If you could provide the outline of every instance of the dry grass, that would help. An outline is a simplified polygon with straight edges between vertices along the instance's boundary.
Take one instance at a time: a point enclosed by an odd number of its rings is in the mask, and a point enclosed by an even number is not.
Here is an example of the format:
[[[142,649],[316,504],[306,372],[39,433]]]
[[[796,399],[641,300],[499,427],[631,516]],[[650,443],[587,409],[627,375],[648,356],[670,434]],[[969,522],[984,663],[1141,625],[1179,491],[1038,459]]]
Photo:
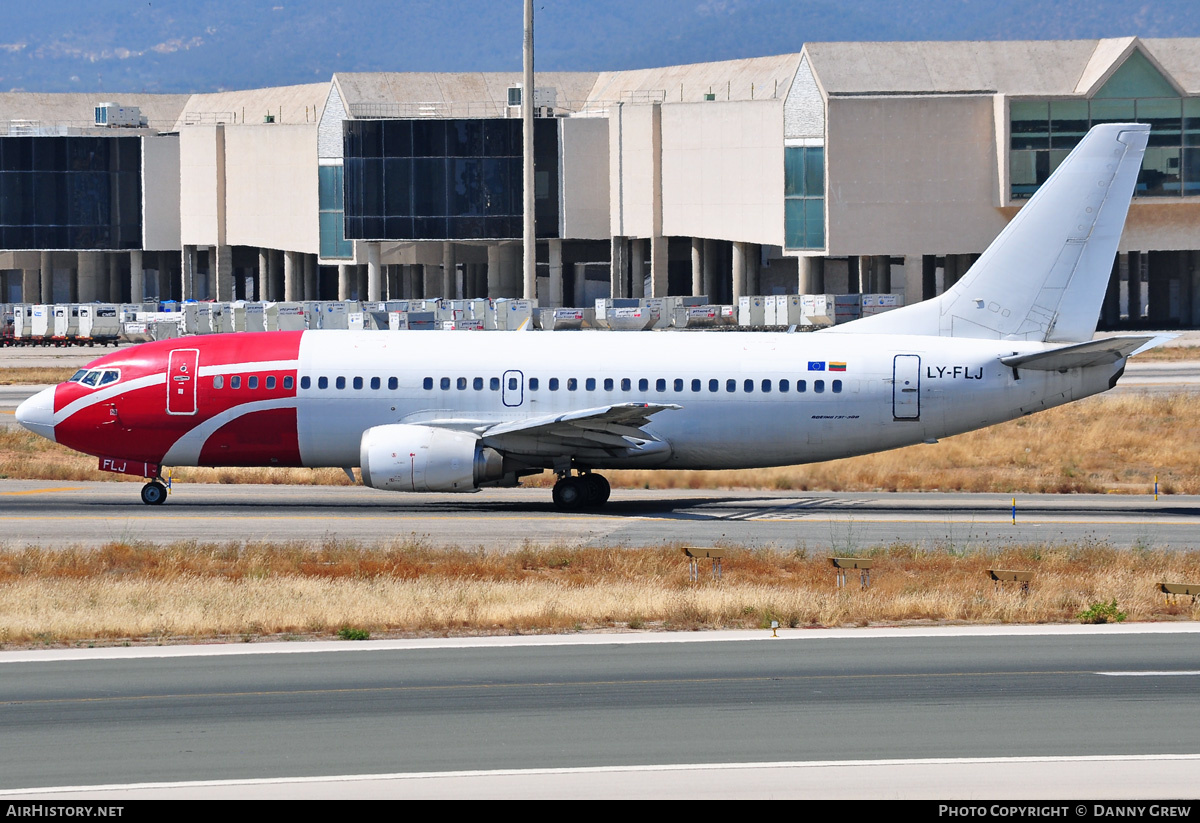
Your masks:
[[[1200,360],[1200,347],[1192,345],[1180,345],[1178,346],[1160,346],[1137,355],[1136,362],[1172,362]]]
[[[741,471],[620,471],[604,473],[616,488],[744,488],[788,490],[952,490],[1001,493],[1146,491],[1158,476],[1162,493],[1200,494],[1200,406],[1194,395],[1124,394],[1096,397],[982,430],[945,439],[936,445],[920,445],[882,453],[812,465]],[[95,458],[80,455],[16,427],[0,428],[0,477],[67,481],[136,479],[97,471]],[[349,481],[339,469],[181,469],[175,475],[184,482],[347,485]],[[549,485],[554,477],[548,473],[525,481],[527,485]]]
[[[70,379],[78,369],[74,368],[42,367],[0,367],[0,385],[53,385]]]
[[[955,552],[899,544],[868,551],[876,557],[871,590],[835,589],[833,572],[824,554],[730,548],[721,582],[713,581],[703,563],[701,584],[689,583],[686,560],[677,547],[597,549],[529,546],[509,553],[430,548],[415,542],[378,549],[332,544],[315,551],[287,545],[189,543],[160,546],[113,543],[95,551],[24,549],[0,553],[0,645],[153,642],[296,635],[329,637],[345,626],[366,629],[374,636],[557,632],[653,627],[674,630],[768,627],[773,619],[785,627],[848,626],[913,622],[1018,623],[1070,622],[1093,603],[1113,600],[1135,621],[1200,619],[1200,609],[1189,601],[1169,605],[1155,589],[1157,581],[1200,579],[1200,552],[1118,550],[1107,546],[1017,546],[997,551]],[[1031,569],[1036,573],[1030,593],[992,586],[984,571],[993,567]]]

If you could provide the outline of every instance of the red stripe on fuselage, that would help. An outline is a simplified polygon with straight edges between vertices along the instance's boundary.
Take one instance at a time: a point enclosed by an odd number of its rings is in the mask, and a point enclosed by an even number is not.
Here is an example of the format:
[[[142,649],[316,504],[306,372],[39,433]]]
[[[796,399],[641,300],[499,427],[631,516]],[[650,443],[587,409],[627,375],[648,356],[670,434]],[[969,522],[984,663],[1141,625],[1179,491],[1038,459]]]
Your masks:
[[[125,390],[110,398],[86,405],[55,425],[55,441],[88,454],[159,463],[174,443],[206,420],[248,403],[295,398],[298,380],[295,368],[264,368],[269,361],[297,361],[302,331],[216,335],[147,343],[107,355],[89,364],[88,368],[120,368],[121,378],[117,386],[124,386],[137,379],[165,375],[171,352],[177,349],[198,349],[200,374],[207,369],[221,369],[223,388],[215,389],[213,375],[198,376],[196,415],[167,415],[167,381]],[[295,410],[281,409],[282,414],[259,411],[240,417],[218,429],[222,436],[220,452],[228,459],[205,465],[299,465]],[[57,414],[76,401],[100,396],[97,391],[78,383],[62,383],[55,390],[55,409]],[[253,426],[262,425],[263,444],[253,443]],[[280,462],[260,461],[258,455],[268,453]],[[240,377],[239,389],[232,389],[232,376]],[[257,388],[249,388],[249,377],[257,378]],[[267,389],[268,377],[274,377],[274,388]],[[292,388],[283,388],[287,377],[292,378]],[[201,454],[208,456],[211,450],[206,445]]]
[[[226,424],[209,436],[201,452],[199,464],[205,466],[301,466],[296,423],[296,408],[264,410],[245,414]]]

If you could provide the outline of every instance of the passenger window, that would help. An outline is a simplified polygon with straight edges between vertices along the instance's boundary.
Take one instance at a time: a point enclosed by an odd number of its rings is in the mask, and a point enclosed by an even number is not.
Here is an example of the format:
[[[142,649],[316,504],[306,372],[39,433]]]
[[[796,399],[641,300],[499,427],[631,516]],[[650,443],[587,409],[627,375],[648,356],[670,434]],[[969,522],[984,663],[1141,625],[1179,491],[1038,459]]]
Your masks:
[[[604,391],[609,392],[613,391],[615,386],[613,378],[606,378],[603,383],[603,387]]]
[[[621,381],[621,390],[627,392],[631,390],[631,380],[628,378],[623,378]]]
[[[423,386],[425,390],[433,390],[433,377],[425,377],[423,381]]]
[[[388,389],[393,391],[398,389],[398,378],[393,376],[394,377],[389,377],[388,384]]]
[[[596,378],[587,378],[585,382],[585,390],[590,392],[596,390]]]
[[[249,389],[253,390],[258,388],[258,376],[250,376],[247,381],[248,390]]]
[[[346,378],[343,376],[338,376],[335,381],[335,385],[336,389],[340,390],[344,390],[346,386]]]
[[[639,379],[638,386],[639,392],[644,392],[648,391],[649,386],[649,382],[647,378]]]
[[[322,376],[318,378],[318,389],[327,389],[329,384],[327,376]]]
[[[364,380],[361,376],[357,376],[353,378],[353,388],[356,390],[361,390],[364,386]]]
[[[693,379],[691,382],[691,392],[700,392],[701,390],[702,383],[700,379]]]
[[[220,375],[216,375],[213,379],[213,389],[222,389],[224,384],[224,378]]]
[[[790,388],[790,384],[789,380],[785,379],[781,379],[779,382],[779,393],[785,393],[789,392]]]
[[[510,377],[508,381],[508,389],[511,391],[515,391],[518,387],[518,380],[514,377]]]
[[[709,391],[714,393],[719,391],[719,381],[716,379],[709,379]]]
[[[832,383],[832,391],[835,393],[842,393],[842,385],[843,385],[841,380],[833,380]]]
[[[567,391],[577,391],[577,378],[568,378],[567,383]],[[515,386],[512,387],[515,388]]]
[[[656,380],[656,391],[661,393],[666,391],[666,380],[661,378]]]
[[[559,387],[559,378],[550,378],[548,382],[548,389],[551,391],[557,391]]]
[[[497,377],[492,377],[489,381],[489,386],[490,390],[495,391],[500,391],[500,379]]]
[[[231,389],[240,389],[241,380],[240,376],[232,376],[230,382]]]
[[[745,379],[743,386],[745,393],[752,393],[754,390],[754,381],[751,379]]]
[[[802,393],[806,392],[806,380],[798,380],[796,383],[796,390],[798,393]]]
[[[675,379],[673,384],[674,392],[682,392],[684,389],[684,381],[681,379]]]
[[[532,391],[537,391],[539,386],[539,378],[530,378],[528,382],[529,388]],[[481,387],[481,381],[479,378],[475,378],[480,384],[477,388]]]
[[[449,377],[442,377],[440,380],[440,387],[442,391],[449,390],[451,385],[451,381]]]
[[[311,384],[311,378],[306,376],[301,379],[301,388],[306,390],[310,388]],[[291,389],[293,384],[291,376],[285,377],[284,384],[284,389]]]
[[[813,388],[815,393],[823,393],[825,388],[824,380],[815,380]]]
[[[768,379],[764,379],[761,384],[761,388],[762,392],[767,393],[771,392],[772,388],[772,382]]]
[[[458,390],[466,390],[468,383],[467,378],[463,377],[458,377],[456,384]]]
[[[736,392],[736,379],[727,379],[726,386],[726,391],[730,393]]]
[[[381,385],[381,379],[378,377],[373,377],[370,382],[370,386],[372,390],[376,390],[380,389]]]
[[[266,378],[265,385],[266,389],[271,390],[276,389],[276,380],[275,376],[269,376]]]

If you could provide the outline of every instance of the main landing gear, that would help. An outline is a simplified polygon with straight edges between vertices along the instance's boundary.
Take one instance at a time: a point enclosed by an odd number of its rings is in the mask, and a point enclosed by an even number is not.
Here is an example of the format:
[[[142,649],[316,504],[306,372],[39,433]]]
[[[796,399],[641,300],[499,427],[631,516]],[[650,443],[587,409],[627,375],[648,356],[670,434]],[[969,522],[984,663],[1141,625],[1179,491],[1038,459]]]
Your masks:
[[[610,484],[603,476],[589,472],[573,477],[566,473],[561,474],[553,489],[553,500],[556,507],[565,510],[575,510],[583,508],[597,508],[604,505],[609,498],[611,490]]]

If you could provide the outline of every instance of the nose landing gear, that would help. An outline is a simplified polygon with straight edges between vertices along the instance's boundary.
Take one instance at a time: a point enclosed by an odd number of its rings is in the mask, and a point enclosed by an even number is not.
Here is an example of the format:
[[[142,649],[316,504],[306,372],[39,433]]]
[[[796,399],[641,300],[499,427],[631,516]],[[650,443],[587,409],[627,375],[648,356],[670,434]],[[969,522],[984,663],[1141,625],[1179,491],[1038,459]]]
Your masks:
[[[141,499],[144,504],[151,505],[159,505],[165,502],[168,493],[165,485],[158,481],[154,480],[144,485],[141,490]]]
[[[603,476],[589,472],[573,477],[567,472],[563,472],[554,486],[552,494],[554,503],[557,508],[565,510],[575,510],[585,508],[598,508],[604,505],[609,498],[611,490],[610,484]]]

